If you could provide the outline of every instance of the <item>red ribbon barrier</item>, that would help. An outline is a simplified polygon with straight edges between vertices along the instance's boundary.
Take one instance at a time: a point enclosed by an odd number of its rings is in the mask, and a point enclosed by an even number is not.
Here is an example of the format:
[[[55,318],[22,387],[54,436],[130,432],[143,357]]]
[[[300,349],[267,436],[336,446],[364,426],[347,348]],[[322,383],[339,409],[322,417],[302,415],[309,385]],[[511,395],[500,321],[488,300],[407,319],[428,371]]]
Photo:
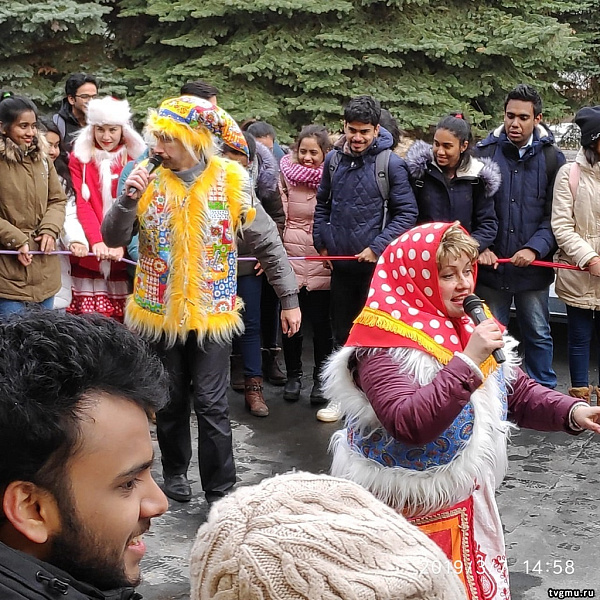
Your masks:
[[[289,260],[328,261],[345,260],[357,260],[356,256],[315,256],[293,257],[288,257]],[[581,269],[577,266],[560,263],[549,262],[545,261],[533,260],[530,266],[537,266],[549,268],[567,269],[581,271],[587,271],[587,268]],[[72,252],[66,251],[56,251],[49,253],[45,253],[41,251],[30,251],[29,254],[47,254],[68,255]],[[0,250],[0,254],[9,254],[16,255],[20,252],[13,250]],[[238,261],[257,261],[256,257],[239,257]],[[120,262],[122,262],[133,265],[137,265],[137,262],[123,257]],[[499,258],[497,262],[501,264],[510,263],[510,258]],[[96,256],[92,253],[89,253],[88,256]]]
[[[564,269],[582,271],[588,271],[587,268],[582,269],[576,266],[562,263],[557,263],[544,261],[534,260],[529,266],[538,266],[542,267]],[[510,263],[511,259],[507,258],[500,258],[497,262],[502,264],[506,263]]]
[[[33,251],[29,251],[29,254],[36,255],[70,255],[72,254],[69,250],[60,251],[60,250],[47,253],[40,251],[35,251],[31,250]],[[8,250],[0,250],[0,254],[7,254],[18,255],[20,251]],[[126,258],[122,258],[121,260],[116,262],[122,262],[133,265],[137,265],[137,262]],[[86,256],[95,257],[96,254],[90,253]]]
[[[560,263],[549,262],[545,261],[533,260],[530,266],[537,266],[551,268],[567,269],[581,271],[586,271],[589,269],[581,269],[577,266]],[[289,257],[290,260],[316,260],[320,261],[329,260],[356,260],[356,256],[309,256],[305,257]],[[503,264],[510,263],[511,259],[507,258],[499,258],[497,263]],[[243,258],[238,260],[244,260]]]

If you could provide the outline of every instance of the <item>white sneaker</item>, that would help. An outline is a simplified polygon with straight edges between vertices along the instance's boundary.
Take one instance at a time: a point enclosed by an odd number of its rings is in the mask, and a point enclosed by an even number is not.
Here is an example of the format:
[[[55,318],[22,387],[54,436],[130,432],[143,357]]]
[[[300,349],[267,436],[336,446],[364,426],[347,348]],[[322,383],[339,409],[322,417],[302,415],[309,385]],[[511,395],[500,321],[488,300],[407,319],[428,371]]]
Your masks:
[[[316,416],[319,421],[324,422],[335,422],[339,420],[342,416],[341,407],[339,403],[335,402],[330,402],[327,406],[317,411]]]

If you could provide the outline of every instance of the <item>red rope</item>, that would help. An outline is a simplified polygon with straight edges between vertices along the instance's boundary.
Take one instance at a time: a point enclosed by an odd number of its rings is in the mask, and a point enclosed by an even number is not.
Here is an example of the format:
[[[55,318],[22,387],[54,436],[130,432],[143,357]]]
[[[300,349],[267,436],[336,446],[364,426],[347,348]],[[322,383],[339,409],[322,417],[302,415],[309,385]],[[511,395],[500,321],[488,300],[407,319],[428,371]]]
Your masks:
[[[289,260],[328,261],[345,260],[357,260],[356,256],[310,256],[288,257]],[[530,266],[537,266],[549,268],[567,269],[581,271],[587,271],[587,268],[581,269],[577,266],[566,264],[534,260]],[[20,252],[12,250],[0,250],[0,254],[10,254],[15,255]],[[256,261],[257,259],[253,257],[241,257],[237,260],[244,261]],[[503,264],[510,263],[511,259],[507,258],[499,258],[498,263]],[[133,265],[138,264],[134,261],[124,258],[120,261]],[[72,254],[68,251],[56,251],[48,254]],[[30,251],[29,254],[46,254],[40,251]],[[96,256],[92,253],[89,253],[88,256]]]
[[[544,261],[534,260],[529,266],[538,266],[542,267],[564,269],[582,271],[588,271],[587,267],[582,269],[576,266],[562,263],[557,263]],[[511,259],[507,258],[499,258],[497,263],[510,263]]]
[[[544,261],[534,260],[530,266],[537,266],[551,268],[565,269],[581,271],[587,271],[587,268],[581,269],[577,266],[561,263],[557,263]],[[356,256],[309,256],[305,257],[288,257],[292,260],[316,260],[320,261],[329,260],[356,260]],[[510,263],[511,259],[509,258],[499,258],[497,262],[501,264]]]
[[[37,255],[69,255],[73,253],[67,250],[59,250],[47,253],[40,251],[30,250],[28,254]],[[0,250],[0,255],[2,254],[15,255],[19,254],[19,251],[9,250]],[[123,262],[128,264],[135,265],[138,263],[126,258],[122,258],[119,262]],[[95,257],[96,254],[90,253],[86,256]]]

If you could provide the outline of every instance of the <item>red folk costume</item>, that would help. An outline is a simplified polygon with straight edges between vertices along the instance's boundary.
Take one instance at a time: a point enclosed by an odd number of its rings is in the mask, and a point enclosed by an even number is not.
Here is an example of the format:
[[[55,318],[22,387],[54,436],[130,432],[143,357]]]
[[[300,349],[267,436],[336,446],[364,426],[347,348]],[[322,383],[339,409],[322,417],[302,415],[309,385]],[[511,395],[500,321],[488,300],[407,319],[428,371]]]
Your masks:
[[[107,97],[90,101],[87,116],[88,124],[79,134],[74,144],[69,163],[73,185],[76,192],[77,215],[85,233],[90,249],[102,240],[100,229],[102,221],[116,198],[119,177],[123,168],[128,161],[136,159],[144,152],[146,145],[140,135],[134,131],[130,123],[131,115],[127,101]],[[122,321],[125,302],[131,288],[125,264],[108,260],[99,261],[92,256],[79,259],[72,258],[73,299],[68,311],[75,314],[90,313],[100,313]],[[97,146],[94,135],[94,125],[118,125],[122,127],[122,141],[113,151],[106,151]]]
[[[416,524],[443,549],[456,566],[470,600],[510,599],[502,524],[495,500],[495,490],[503,480],[507,465],[507,438],[511,427],[507,415],[521,426],[544,430],[562,430],[574,433],[570,416],[576,400],[538,385],[520,371],[515,340],[505,335],[507,361],[499,366],[492,356],[478,366],[462,353],[475,326],[469,317],[448,318],[439,288],[436,255],[441,240],[451,223],[429,223],[414,228],[390,244],[378,261],[365,307],[357,318],[345,347],[334,354],[325,371],[325,393],[329,399],[340,402],[346,421],[346,427],[332,437],[333,462],[332,475],[354,480]]]

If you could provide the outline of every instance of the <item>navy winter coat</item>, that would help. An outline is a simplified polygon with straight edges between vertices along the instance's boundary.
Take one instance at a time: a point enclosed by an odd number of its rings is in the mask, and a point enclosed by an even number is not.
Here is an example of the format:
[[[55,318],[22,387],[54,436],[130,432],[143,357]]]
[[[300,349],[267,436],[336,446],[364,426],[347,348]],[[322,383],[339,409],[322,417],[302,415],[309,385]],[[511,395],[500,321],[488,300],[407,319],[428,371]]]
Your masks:
[[[550,222],[554,179],[559,167],[566,162],[563,154],[554,146],[546,152],[556,153],[556,168],[547,174],[546,156],[543,147],[553,145],[554,139],[552,133],[542,125],[536,125],[532,144],[521,159],[518,149],[507,137],[502,125],[476,146],[475,154],[492,158],[500,167],[502,182],[499,190],[494,197],[499,226],[496,239],[491,249],[500,258],[510,258],[519,250],[526,248],[534,251],[539,260],[551,260],[557,246],[551,230]],[[484,266],[479,269],[478,281],[489,287],[514,293],[544,289],[553,282],[554,274],[552,269],[541,267],[516,267],[510,264],[499,265],[497,270]]]
[[[481,160],[470,158],[467,163],[458,169],[454,178],[449,181],[434,161],[431,145],[421,141],[416,141],[407,152],[406,160],[419,211],[418,223],[435,222],[452,222],[458,220],[479,244],[479,250],[483,251],[494,242],[498,228],[498,220],[495,213],[493,195],[498,191],[501,181],[500,171],[497,165],[490,159],[485,158]]]
[[[322,178],[318,189],[313,231],[314,246],[318,250],[327,249],[329,255],[356,255],[368,247],[379,257],[390,242],[415,225],[418,212],[414,195],[410,186],[406,164],[398,155],[391,154],[388,167],[390,195],[387,210],[387,222],[383,228],[384,202],[377,184],[375,163],[377,154],[393,146],[392,137],[384,128],[380,128],[380,133],[364,154],[357,156],[344,153],[345,136],[340,139],[333,150],[326,156]],[[329,167],[333,153],[340,153],[339,163],[332,177]]]

